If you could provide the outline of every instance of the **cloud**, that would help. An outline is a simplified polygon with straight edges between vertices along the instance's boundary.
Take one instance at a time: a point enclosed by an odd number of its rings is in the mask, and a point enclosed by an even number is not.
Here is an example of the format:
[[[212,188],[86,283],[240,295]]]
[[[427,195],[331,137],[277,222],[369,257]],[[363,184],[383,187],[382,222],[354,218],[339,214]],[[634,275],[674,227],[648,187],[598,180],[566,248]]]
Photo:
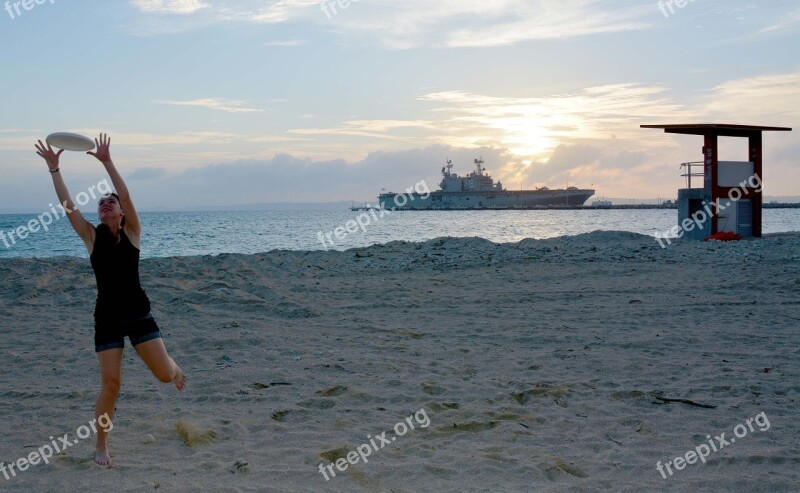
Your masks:
[[[503,15],[494,23],[487,26],[478,25],[455,30],[446,38],[445,45],[449,47],[482,47],[505,46],[531,40],[575,38],[589,35],[641,30],[651,27],[651,23],[643,21],[646,11],[641,7],[615,8],[606,3],[578,0],[567,0],[558,2],[546,1],[520,3],[509,20],[505,20]]]
[[[122,146],[131,147],[148,147],[161,145],[178,146],[194,146],[199,144],[212,145],[223,145],[234,144],[244,137],[237,134],[226,132],[205,131],[201,132],[180,132],[168,134],[154,134],[131,132],[118,131],[113,133],[113,142],[116,147]],[[80,132],[92,135],[99,132],[92,129],[85,129]]]
[[[131,0],[131,5],[145,13],[166,14],[192,14],[200,10],[205,9],[210,7],[210,5],[199,0]]]
[[[374,0],[368,3],[354,4],[328,21],[332,29],[342,36],[356,39],[370,38],[389,48],[406,49],[424,46],[459,48],[508,46],[532,40],[573,38],[596,34],[640,30],[651,26],[645,20],[650,10],[639,4],[627,6],[594,0],[564,0],[557,2],[549,0],[440,0],[433,2],[426,0],[408,0],[401,2],[390,0]]]
[[[320,26],[344,38],[378,43],[392,49],[406,49],[424,46],[447,47],[483,47],[506,46],[532,40],[573,38],[591,35],[641,30],[651,26],[648,20],[654,8],[625,1],[613,3],[596,0],[563,0],[556,2],[548,0],[405,0],[401,2],[390,0],[351,1],[346,8],[331,0],[275,0],[267,2],[250,0],[201,2],[197,1],[133,0],[132,4],[146,14],[178,13],[195,15],[196,19],[180,24],[177,20],[169,25],[146,24],[138,29],[148,34],[199,28],[213,24],[234,22],[268,24],[304,22]]]
[[[628,83],[590,87],[575,93],[540,97],[497,97],[461,91],[447,91],[420,96],[419,100],[437,103],[433,111],[448,117],[440,126],[461,145],[478,144],[490,138],[518,155],[531,155],[539,159],[549,156],[558,145],[569,139],[605,139],[613,135],[631,135],[638,131],[638,124],[649,119],[688,117],[692,113],[668,97],[666,87]]]
[[[352,136],[390,140],[404,140],[402,136],[392,135],[392,132],[403,129],[426,129],[431,130],[435,129],[434,123],[430,122],[418,120],[354,120],[343,122],[340,126],[331,128],[315,128],[293,129],[288,132],[291,134],[303,135]],[[409,139],[414,138],[411,135]]]
[[[310,7],[317,7],[321,4],[319,0],[279,0],[245,14],[250,21],[261,23],[276,23],[285,22],[295,17],[295,15]]]
[[[307,43],[307,40],[283,40],[281,41],[273,41],[265,42],[263,46],[272,47],[292,47],[301,46]]]
[[[800,29],[800,9],[799,9],[783,14],[772,24],[763,28],[756,32],[756,35],[776,35],[794,31]]]
[[[756,124],[760,124],[751,120],[758,119],[770,120],[766,125],[788,125],[800,117],[800,72],[764,75],[729,81],[718,85],[711,90],[705,109],[705,113],[719,119],[726,119],[732,123],[741,122]]]
[[[538,171],[542,172],[545,178],[551,178],[559,174],[575,168],[583,167],[598,162],[603,155],[603,151],[599,148],[594,146],[583,144],[578,144],[574,145],[560,145],[555,150],[545,166],[539,168]]]
[[[240,113],[263,112],[263,109],[247,108],[243,106],[245,101],[219,98],[204,98],[200,99],[182,101],[172,100],[154,100],[155,103],[162,104],[180,106],[193,106],[233,113]]]
[[[172,33],[230,23],[264,24],[303,23],[315,29],[323,29],[349,42],[378,44],[386,48],[400,50],[424,47],[453,48],[509,46],[536,40],[560,40],[654,29],[666,24],[656,4],[634,0],[473,0],[351,0],[347,7],[341,8],[336,0],[131,0],[131,4],[150,18],[134,20],[134,25],[126,27],[137,34],[147,35]],[[756,6],[742,0],[707,9],[704,17],[716,23],[729,22],[732,32],[744,33],[726,42],[740,41],[794,32],[800,27],[800,9],[792,10],[772,2]],[[183,14],[169,18],[169,22],[158,22],[164,14]]]
[[[399,120],[395,119],[349,120],[327,127],[294,128],[288,130],[287,134],[305,138],[312,142],[353,146],[354,142],[368,149],[375,149],[374,145],[391,146],[392,150],[398,150],[399,145],[429,145],[438,144],[462,148],[491,147],[508,149],[513,155],[526,160],[541,162],[547,160],[558,145],[584,140],[607,139],[612,136],[640,137],[639,123],[668,119],[690,117],[693,113],[671,99],[666,87],[629,83],[586,88],[576,93],[536,97],[501,97],[456,90],[425,94],[417,99],[430,105],[428,119]]]
[[[128,177],[131,180],[141,180],[145,181],[158,179],[163,177],[167,174],[167,170],[163,168],[151,168],[142,168],[138,169],[131,173]]]
[[[431,110],[440,120],[431,119],[430,126],[440,130],[439,141],[455,146],[488,145],[508,149],[509,154],[494,176],[510,183],[563,184],[567,182],[604,187],[612,196],[626,196],[619,190],[626,189],[641,194],[650,189],[663,194],[663,184],[683,185],[675,169],[679,163],[699,158],[685,147],[688,139],[669,135],[651,138],[638,126],[642,123],[672,123],[715,122],[789,126],[800,117],[800,72],[759,76],[728,81],[704,91],[678,95],[666,86],[625,83],[589,87],[572,93],[535,97],[499,97],[462,91],[448,91],[423,95],[419,99],[436,104]],[[772,137],[777,144],[766,151],[778,174],[791,177],[797,174],[790,170],[793,162],[784,148],[799,138],[791,133]]]

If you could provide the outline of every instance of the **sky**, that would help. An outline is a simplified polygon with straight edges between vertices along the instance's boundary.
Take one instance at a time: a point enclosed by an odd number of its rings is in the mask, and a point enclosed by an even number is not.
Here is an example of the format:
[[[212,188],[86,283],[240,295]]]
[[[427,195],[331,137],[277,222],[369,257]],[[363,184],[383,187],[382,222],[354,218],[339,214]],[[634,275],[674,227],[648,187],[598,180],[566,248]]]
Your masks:
[[[266,0],[256,1],[178,0],[35,0],[0,2],[0,71],[0,213],[45,211],[56,198],[45,162],[35,154],[34,143],[57,131],[112,135],[111,153],[141,211],[281,202],[373,201],[382,189],[401,191],[423,180],[435,190],[447,158],[461,175],[473,170],[473,159],[483,157],[487,170],[508,189],[575,186],[597,190],[596,197],[673,198],[684,184],[679,163],[701,160],[702,139],[638,127],[642,124],[685,123],[727,123],[794,127],[795,132],[765,133],[764,190],[768,196],[800,196],[800,5],[794,0],[745,1],[739,0],[526,0]],[[101,164],[85,154],[64,152],[61,169],[73,197],[106,177]],[[747,160],[744,139],[722,139],[722,160]]]

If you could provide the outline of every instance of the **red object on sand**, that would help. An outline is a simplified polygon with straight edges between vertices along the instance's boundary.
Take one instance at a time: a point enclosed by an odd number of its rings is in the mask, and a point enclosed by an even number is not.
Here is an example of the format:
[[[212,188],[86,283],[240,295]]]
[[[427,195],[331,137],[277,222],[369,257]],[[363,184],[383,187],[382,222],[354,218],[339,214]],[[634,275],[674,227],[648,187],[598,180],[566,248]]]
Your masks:
[[[729,232],[718,232],[708,237],[703,241],[736,241],[744,239],[742,236],[733,232],[727,231]]]

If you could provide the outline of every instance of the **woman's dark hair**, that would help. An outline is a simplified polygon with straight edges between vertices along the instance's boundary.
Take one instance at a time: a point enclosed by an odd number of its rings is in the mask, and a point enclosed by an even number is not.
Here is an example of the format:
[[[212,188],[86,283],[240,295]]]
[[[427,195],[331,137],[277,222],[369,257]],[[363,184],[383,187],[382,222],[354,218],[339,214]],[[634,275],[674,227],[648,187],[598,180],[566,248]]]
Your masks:
[[[119,204],[121,205],[121,202],[119,196],[115,192],[111,192],[103,196],[103,198],[111,196],[114,196]],[[124,227],[126,219],[124,215],[123,215],[120,227]]]

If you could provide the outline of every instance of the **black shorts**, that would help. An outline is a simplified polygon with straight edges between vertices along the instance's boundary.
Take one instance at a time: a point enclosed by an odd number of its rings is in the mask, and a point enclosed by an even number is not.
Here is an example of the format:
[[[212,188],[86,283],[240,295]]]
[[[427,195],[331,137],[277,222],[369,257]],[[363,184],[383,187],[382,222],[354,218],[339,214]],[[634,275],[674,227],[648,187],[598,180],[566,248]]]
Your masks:
[[[99,352],[111,349],[122,348],[125,346],[124,340],[127,336],[134,347],[139,344],[162,337],[159,328],[150,312],[145,316],[140,318],[109,322],[102,322],[95,321],[95,351]]]

